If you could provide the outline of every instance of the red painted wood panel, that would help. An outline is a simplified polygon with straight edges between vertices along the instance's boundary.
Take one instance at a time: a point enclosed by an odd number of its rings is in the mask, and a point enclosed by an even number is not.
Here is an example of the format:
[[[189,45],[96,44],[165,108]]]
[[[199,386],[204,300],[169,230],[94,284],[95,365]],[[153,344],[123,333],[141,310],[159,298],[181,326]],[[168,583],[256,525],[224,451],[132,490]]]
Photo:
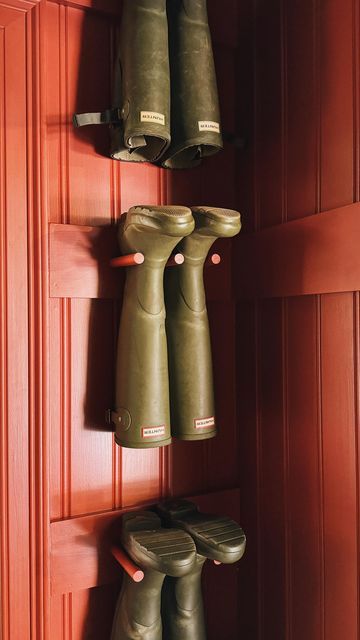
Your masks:
[[[236,288],[243,297],[274,297],[307,295],[317,293],[352,291],[360,288],[360,265],[358,255],[358,240],[360,233],[360,207],[359,202],[340,208],[264,229],[256,233],[247,234],[237,240],[238,251],[234,261],[237,269]]]
[[[354,298],[352,294],[324,295],[321,302],[321,337],[322,419],[323,493],[324,517],[325,635],[326,639],[333,640],[341,633],[350,639],[358,638],[358,591],[357,532],[358,522],[357,499],[357,477],[354,382]]]
[[[260,415],[257,410],[257,404],[259,400],[259,370],[257,357],[259,349],[259,316],[256,303],[245,301],[237,304],[236,325],[237,334],[236,347],[237,389],[237,421],[239,445],[239,477],[240,491],[241,521],[247,536],[247,546],[246,553],[242,561],[239,579],[239,611],[240,637],[258,638],[259,616],[261,604],[259,594],[260,585],[259,546],[260,522],[259,518],[261,509],[260,496]]]
[[[284,4],[284,36],[286,57],[284,61],[286,76],[283,88],[286,101],[285,128],[286,198],[287,220],[296,219],[316,212],[317,205],[317,193],[318,181],[316,165],[319,141],[320,107],[317,91],[316,59],[319,33],[315,19],[314,10],[315,5],[314,0],[295,0]]]
[[[245,467],[240,476],[243,520],[258,543],[250,566],[244,561],[251,590],[245,597],[244,628],[248,636],[261,640],[305,638],[327,640],[336,636],[358,638],[359,561],[358,411],[359,321],[359,253],[357,249],[359,184],[359,1],[287,2],[254,3],[254,119],[249,123],[256,144],[246,150],[243,162],[251,192],[245,202],[252,202],[245,227],[257,231],[251,236],[238,238],[234,266],[235,286],[240,293],[238,331],[250,337],[250,346],[241,336],[238,357],[238,417],[245,417],[241,438],[251,453],[258,472],[249,469],[241,450],[239,456]],[[278,528],[277,561],[264,553],[271,525]],[[248,379],[243,369],[242,353],[250,371]],[[244,395],[250,397],[249,406],[243,405]],[[254,298],[273,298],[277,299],[255,302]],[[329,215],[312,216],[332,209]],[[267,582],[269,573],[274,577],[271,585]]]
[[[0,555],[1,587],[1,611],[0,616],[2,637],[30,639],[30,581],[32,577],[33,559],[30,546],[29,427],[29,373],[28,350],[29,315],[27,250],[28,246],[27,217],[28,213],[27,168],[28,157],[26,151],[19,157],[18,150],[25,147],[27,102],[26,83],[27,64],[26,29],[26,8],[21,4],[18,10],[7,6],[0,7],[1,40],[0,73],[3,79],[0,100],[0,183],[1,187],[0,208],[0,367],[1,371],[0,402],[0,417],[1,447],[0,462],[1,492],[0,497],[1,519]],[[24,116],[19,123],[19,111]]]
[[[283,26],[282,5],[281,0],[260,0],[256,7],[255,50],[256,61],[255,72],[255,112],[256,116],[255,137],[255,172],[257,183],[255,196],[256,200],[256,212],[255,217],[257,226],[269,226],[282,222],[284,214],[284,168],[283,145],[284,130],[283,61],[283,41],[282,36]]]
[[[210,439],[207,444],[206,458],[207,490],[215,491],[218,486],[227,487],[234,487],[239,485],[239,449],[238,430],[236,416],[236,353],[234,349],[235,339],[235,307],[234,303],[226,304],[218,302],[209,304],[209,317],[211,334],[214,338],[212,344],[216,409],[216,419],[219,432],[216,438]],[[215,338],[223,334],[223,340]],[[222,334],[225,326],[227,332]]]
[[[260,631],[265,638],[270,629],[273,637],[280,640],[287,637],[286,623],[288,602],[285,550],[286,529],[288,525],[286,521],[285,502],[285,462],[284,458],[285,446],[285,416],[283,378],[284,373],[283,350],[283,306],[281,300],[264,301],[261,306],[259,323],[261,358],[259,376],[259,397],[257,407],[261,430],[259,443],[260,467],[259,481],[260,485],[260,504],[259,525],[260,529],[259,552],[261,590],[259,594],[260,600],[259,621]]]
[[[286,363],[287,368],[286,389],[286,456],[287,460],[286,485],[287,517],[288,521],[287,556],[289,598],[288,602],[289,636],[295,640],[300,640],[305,637],[311,640],[319,639],[319,631],[322,627],[323,583],[322,548],[322,483],[319,445],[321,432],[319,402],[320,397],[319,328],[319,307],[316,295],[298,298],[290,298],[287,303],[286,324]]]
[[[221,419],[226,423],[218,452],[206,443],[189,447],[184,456],[180,445],[170,450],[131,451],[118,448],[103,421],[103,410],[112,405],[115,347],[119,315],[119,300],[105,296],[96,279],[92,280],[94,298],[49,298],[49,223],[101,227],[116,223],[120,214],[136,203],[176,203],[236,206],[236,152],[229,146],[223,154],[224,177],[219,176],[215,159],[194,172],[169,173],[149,165],[137,166],[112,162],[104,154],[108,144],[107,128],[74,131],[70,120],[74,110],[101,109],[109,106],[116,25],[120,12],[117,3],[45,2],[39,7],[20,0],[11,0],[0,8],[0,64],[5,82],[0,87],[1,225],[0,295],[2,304],[0,343],[1,363],[1,516],[6,526],[1,532],[1,633],[2,640],[108,638],[119,583],[98,583],[103,565],[96,552],[78,583],[72,583],[73,563],[60,591],[50,596],[49,533],[59,522],[91,513],[112,514],[122,507],[138,505],[170,493],[188,493],[237,485],[237,473],[234,389],[235,383],[233,290],[231,280],[231,242],[221,243],[222,265],[207,284],[210,299],[216,301],[210,310],[214,335],[228,334],[226,352],[221,350],[215,337],[215,360],[222,375],[217,377]],[[230,130],[236,125],[235,93],[236,89],[235,47],[238,39],[237,0],[227,0],[224,6],[209,0],[224,122]],[[217,601],[216,585],[222,585],[223,613],[230,622],[227,634],[237,633],[237,569],[230,568],[208,573],[211,638],[225,622],[210,603]],[[84,278],[78,265],[69,265],[70,252],[64,249],[64,263],[74,281]],[[231,461],[216,479],[219,453]],[[67,554],[61,554],[58,566],[67,568]],[[233,512],[238,519],[239,498],[237,492]],[[108,290],[111,272],[102,277]],[[226,300],[226,314],[221,311],[220,300]],[[225,496],[220,504],[225,513],[228,507]],[[85,577],[92,567],[93,577],[87,583]]]
[[[356,3],[350,0],[341,3],[337,0],[330,0],[322,5],[319,17],[320,37],[320,67],[321,117],[321,155],[319,159],[321,174],[321,206],[322,210],[350,204],[354,198],[354,82],[359,83],[354,75],[355,53],[354,45],[358,36],[358,26],[354,23]]]

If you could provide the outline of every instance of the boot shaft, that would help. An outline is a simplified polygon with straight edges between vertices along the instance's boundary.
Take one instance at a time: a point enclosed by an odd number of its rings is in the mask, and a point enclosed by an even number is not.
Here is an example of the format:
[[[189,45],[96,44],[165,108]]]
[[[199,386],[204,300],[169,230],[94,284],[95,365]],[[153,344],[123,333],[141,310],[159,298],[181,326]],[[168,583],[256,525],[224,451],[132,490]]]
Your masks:
[[[223,147],[221,131],[219,101],[211,39],[207,15],[206,0],[171,0],[168,5],[169,44],[171,85],[171,144],[161,161],[164,167],[171,168],[188,168],[200,164],[202,158],[215,153]]]
[[[166,445],[171,442],[170,427],[168,360],[165,327],[165,314],[163,280],[164,268],[172,250],[183,236],[193,230],[194,222],[190,210],[184,207],[148,207],[143,206],[132,208],[121,223],[119,230],[119,241],[123,253],[142,251],[145,256],[145,262],[128,270],[119,330],[116,381],[116,410],[113,415],[116,428],[115,442],[124,446],[143,448]]]
[[[131,161],[155,161],[163,154],[170,142],[170,78],[168,44],[168,32],[166,8],[166,0],[124,0],[119,44],[114,73],[113,107],[120,109],[122,122],[113,126],[111,132],[111,154],[113,158]]]

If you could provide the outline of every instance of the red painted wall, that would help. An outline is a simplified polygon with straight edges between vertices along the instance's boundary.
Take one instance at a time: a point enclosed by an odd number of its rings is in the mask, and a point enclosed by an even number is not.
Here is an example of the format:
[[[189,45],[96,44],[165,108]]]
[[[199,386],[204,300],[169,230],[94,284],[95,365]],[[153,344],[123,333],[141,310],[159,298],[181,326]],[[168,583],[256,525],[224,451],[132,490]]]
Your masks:
[[[65,295],[62,280],[56,292],[49,284],[53,259],[50,242],[50,224],[79,225],[101,226],[115,224],[121,214],[135,203],[209,204],[237,207],[237,153],[228,146],[221,157],[222,173],[215,158],[192,172],[169,173],[149,165],[120,164],[103,157],[108,144],[106,128],[74,130],[70,121],[75,111],[106,109],[110,103],[111,70],[121,3],[111,0],[55,0],[5,0],[0,7],[0,326],[0,575],[0,637],[4,640],[103,640],[108,637],[121,574],[109,553],[108,531],[124,509],[155,501],[164,496],[204,494],[204,506],[239,518],[239,442],[236,422],[235,335],[235,298],[231,286],[231,243],[218,244],[224,262],[208,281],[208,296],[213,338],[218,417],[222,430],[215,443],[176,443],[166,450],[135,451],[118,448],[104,419],[104,410],[112,404],[114,381],[114,359],[120,300],[106,297],[101,285],[89,294],[85,281],[75,295]],[[225,129],[233,131],[236,123],[237,4],[232,0],[219,4],[213,0],[209,4]],[[212,639],[231,640],[238,628],[238,571],[236,567],[209,568],[206,589],[206,599]],[[84,260],[93,261],[91,245]],[[65,260],[70,253],[70,246],[63,249]]]
[[[247,553],[239,566],[208,570],[206,594],[211,640],[301,640],[355,640],[358,636],[358,469],[360,284],[354,287],[359,267],[354,248],[357,209],[341,208],[359,200],[360,97],[359,64],[359,0],[241,0],[209,0],[224,127],[246,137],[246,149],[237,151],[227,145],[225,152],[192,172],[169,173],[150,166],[120,164],[106,159],[107,129],[74,131],[70,122],[73,111],[108,107],[116,25],[122,7],[112,0],[35,1],[5,0],[0,6],[0,192],[0,572],[1,640],[96,640],[108,637],[119,581],[118,569],[109,555],[108,531],[123,510],[164,496],[204,494],[202,506],[240,517],[248,537]],[[238,241],[219,246],[224,265],[208,277],[208,297],[213,339],[218,415],[222,430],[215,442],[174,444],[168,451],[134,451],[117,449],[103,419],[103,410],[111,404],[119,301],[85,289],[72,298],[50,288],[49,223],[100,226],[113,224],[130,205],[142,202],[208,204],[239,208],[244,216],[244,233]],[[299,242],[293,256],[288,256],[282,239],[288,235]],[[335,244],[337,216],[342,218],[339,248]],[[311,216],[338,208],[314,225]],[[311,256],[316,272],[301,277]],[[248,251],[252,246],[258,259],[254,270]],[[332,279],[334,261],[339,263],[339,277]]]
[[[358,601],[359,531],[358,435],[359,423],[359,252],[347,263],[357,235],[357,207],[322,215],[316,225],[309,216],[359,201],[359,88],[359,1],[309,0],[296,1],[260,0],[254,7],[251,37],[253,44],[251,93],[244,97],[243,107],[249,142],[240,167],[251,185],[242,197],[247,230],[254,233],[238,240],[233,272],[238,288],[237,328],[238,380],[237,384],[242,520],[248,535],[248,551],[242,567],[240,611],[242,637],[261,640],[314,640],[357,639],[359,635]],[[331,256],[323,241],[330,232],[334,240]],[[250,249],[256,254],[257,269],[251,268]],[[339,245],[333,221],[333,214],[339,222]],[[313,255],[313,280],[306,266]],[[294,254],[282,242],[291,239]],[[240,86],[246,77],[245,73],[239,75]],[[293,227],[291,220],[301,220]],[[275,225],[271,232],[262,231]]]

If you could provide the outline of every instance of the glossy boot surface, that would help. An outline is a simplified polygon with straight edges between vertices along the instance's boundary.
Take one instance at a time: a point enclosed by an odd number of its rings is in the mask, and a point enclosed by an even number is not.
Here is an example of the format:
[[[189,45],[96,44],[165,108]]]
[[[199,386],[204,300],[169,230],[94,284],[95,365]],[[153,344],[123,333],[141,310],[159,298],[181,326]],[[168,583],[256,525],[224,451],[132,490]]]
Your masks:
[[[165,278],[165,294],[167,315],[166,320],[166,328],[168,345],[171,406],[171,423],[172,435],[184,440],[196,440],[209,438],[216,435],[211,345],[203,279],[203,266],[210,248],[218,237],[232,237],[240,231],[240,214],[236,211],[206,207],[195,207],[191,209],[195,220],[195,229],[191,235],[183,239],[177,249],[184,254],[185,262],[175,269],[167,270]]]
[[[164,287],[163,282],[165,265],[172,251],[182,237],[190,233],[194,227],[194,221],[190,210],[185,207],[174,207],[138,206],[131,209],[124,217],[119,227],[119,238],[122,254],[141,252],[145,255],[145,263],[127,269],[126,281],[119,330],[116,381],[116,408],[112,415],[116,428],[115,438],[117,443],[123,446],[138,448],[154,447],[169,444],[171,440],[170,431],[168,362],[165,327]]]
[[[141,567],[144,573],[144,579],[140,582],[136,583],[125,573],[122,588],[118,601],[114,618],[111,640],[162,640],[161,604],[161,592],[165,575],[180,577],[192,570],[196,562],[195,546],[190,536],[183,531],[174,529],[170,530],[161,528],[160,518],[151,512],[141,511],[127,514],[123,518],[122,545],[135,563]]]
[[[170,88],[168,38],[168,30],[166,10],[166,0],[124,0],[119,47],[115,66],[113,107],[118,108],[123,121],[111,127],[111,156],[115,159],[140,162],[158,160],[166,149],[170,141]]]
[[[204,563],[207,558],[224,563],[234,563],[241,558],[245,550],[246,539],[242,529],[237,523],[229,518],[200,513],[195,504],[182,500],[169,500],[157,506],[157,510],[162,520],[166,526],[185,530],[194,540],[197,551],[197,562],[192,571],[182,578],[166,578],[163,588],[163,596],[162,613],[164,630],[163,635],[164,640],[206,640],[206,630],[203,607],[201,583],[201,574]]]
[[[198,165],[203,157],[211,155],[222,149],[222,142],[218,94],[211,39],[208,21],[206,0],[168,0],[167,7],[168,14],[171,88],[171,144],[161,161],[166,168],[186,168]]]

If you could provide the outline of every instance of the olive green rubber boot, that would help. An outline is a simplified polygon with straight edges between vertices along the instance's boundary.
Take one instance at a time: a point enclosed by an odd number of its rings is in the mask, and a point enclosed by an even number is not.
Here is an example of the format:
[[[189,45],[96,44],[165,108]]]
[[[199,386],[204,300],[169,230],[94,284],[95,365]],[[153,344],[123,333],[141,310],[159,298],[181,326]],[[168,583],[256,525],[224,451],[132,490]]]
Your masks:
[[[180,577],[193,570],[196,562],[196,549],[191,537],[182,530],[172,529],[163,529],[159,518],[154,512],[140,511],[123,515],[122,545],[131,558],[144,572],[144,579],[140,582],[135,582],[125,573],[117,605],[113,623],[111,640],[162,640],[161,604],[161,592],[165,575]]]
[[[161,161],[163,166],[172,169],[193,167],[199,164],[203,157],[212,155],[222,149],[223,145],[221,132],[219,102],[210,31],[208,23],[206,0],[168,0],[168,10],[171,92],[171,144]]]
[[[163,282],[165,265],[171,253],[181,238],[193,231],[194,221],[190,209],[185,207],[137,206],[130,209],[119,226],[119,238],[122,254],[142,252],[146,258],[143,264],[131,267],[127,271],[119,332],[116,380],[116,407],[111,417],[116,427],[115,439],[118,444],[128,447],[139,448],[163,446],[171,443],[170,422],[168,364],[165,323],[164,289]]]
[[[114,70],[114,83],[112,108],[102,112],[78,113],[73,116],[74,127],[102,124],[110,124],[111,144],[110,155],[113,159],[137,162],[157,162],[170,144],[170,78],[166,5],[166,0],[123,0],[123,12],[119,45]]]
[[[163,640],[206,640],[206,631],[202,597],[201,580],[202,568],[207,558],[223,563],[233,563],[239,561],[245,550],[246,540],[243,530],[236,522],[228,518],[200,513],[195,504],[184,500],[174,500],[165,502],[157,506],[157,510],[163,522],[167,526],[185,530],[194,540],[197,551],[197,562],[193,570],[183,577],[176,578],[166,577],[163,589],[162,612],[164,632]]]
[[[114,159],[132,161],[155,161],[160,158],[170,143],[170,88],[168,38],[168,30],[166,10],[166,0],[124,0],[119,47],[115,68],[113,106],[119,109],[123,121],[118,124],[114,124],[111,130],[111,155]]]
[[[199,440],[214,437],[216,433],[211,349],[209,328],[203,279],[203,268],[209,249],[218,237],[234,237],[239,231],[241,226],[239,213],[235,211],[208,207],[195,207],[191,209],[195,220],[195,230],[191,235],[183,239],[178,247],[185,257],[184,263],[174,269],[167,270],[165,278],[166,327],[168,346],[171,407],[171,425],[172,435],[185,440]]]

